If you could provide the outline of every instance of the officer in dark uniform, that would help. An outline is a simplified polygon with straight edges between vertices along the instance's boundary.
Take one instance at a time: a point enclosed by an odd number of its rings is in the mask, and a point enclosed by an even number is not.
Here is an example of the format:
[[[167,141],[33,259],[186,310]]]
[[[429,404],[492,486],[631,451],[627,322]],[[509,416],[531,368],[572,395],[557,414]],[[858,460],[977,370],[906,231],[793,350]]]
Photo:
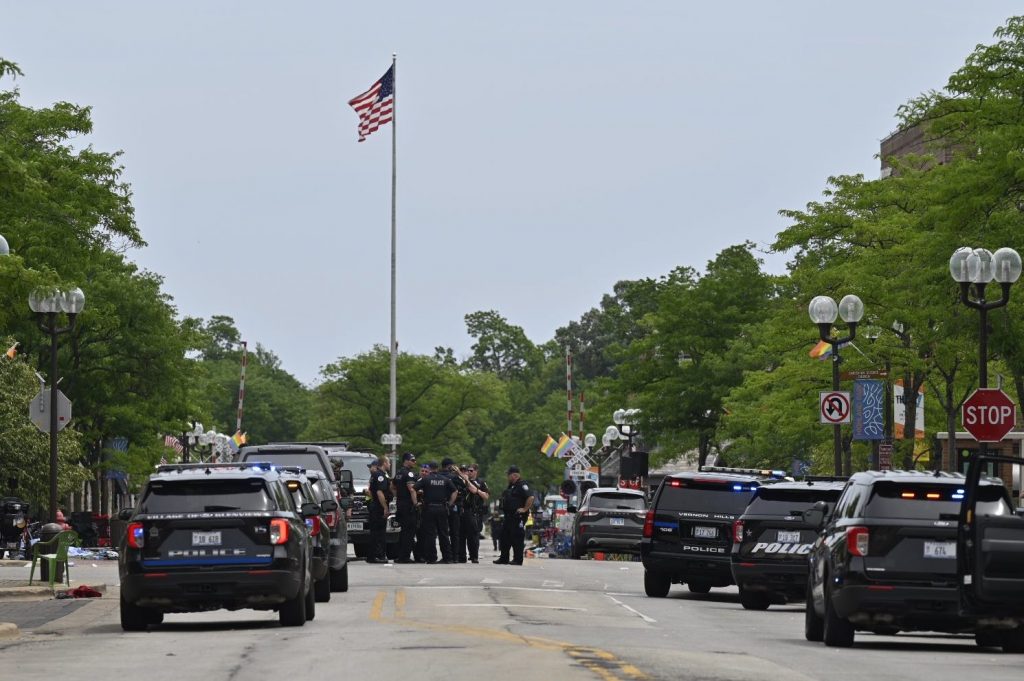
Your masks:
[[[409,563],[413,562],[410,558],[417,529],[416,507],[417,495],[414,487],[417,480],[415,454],[405,453],[403,457],[403,467],[397,472],[392,484],[396,500],[396,516],[401,529],[399,539],[398,553],[395,563]]]
[[[423,494],[417,491],[416,484],[414,484],[415,498],[415,507],[417,527],[416,540],[413,552],[415,562],[420,563],[426,563],[427,559],[425,549],[428,545],[435,546],[435,554],[436,552],[436,541],[427,542],[427,529],[424,521]],[[430,474],[430,469],[428,463],[424,462],[420,466],[418,475],[416,479],[416,483],[425,478]]]
[[[500,564],[522,565],[524,554],[525,530],[525,522],[534,502],[534,496],[527,483],[521,479],[519,466],[512,465],[507,469],[508,485],[501,498],[501,505],[503,516],[501,545],[499,558],[492,562]],[[512,555],[511,561],[509,555],[511,549]]]
[[[467,466],[459,466],[460,473],[467,487],[460,536],[460,542],[457,554],[459,562],[465,562],[466,553],[472,563],[479,563],[480,519],[486,511],[486,504],[489,494],[486,482],[477,478],[477,464],[471,464]]]
[[[386,521],[390,498],[390,481],[383,468],[383,463],[376,459],[369,464],[370,476],[368,491],[370,498],[368,505],[369,517],[370,545],[366,563],[388,563],[386,552]]]
[[[431,464],[431,473],[417,482],[414,489],[422,493],[424,533],[424,538],[427,544],[424,548],[424,556],[429,564],[438,562],[436,548],[434,542],[436,538],[440,542],[442,563],[453,563],[453,556],[449,533],[449,508],[456,502],[457,490],[449,477],[436,470],[436,464]]]
[[[466,484],[453,460],[447,457],[442,460],[441,473],[445,475],[451,480],[457,491],[456,499],[449,509],[449,533],[453,552],[452,561],[466,563],[466,558],[464,554],[460,558],[456,555],[461,545],[461,528],[467,489]]]

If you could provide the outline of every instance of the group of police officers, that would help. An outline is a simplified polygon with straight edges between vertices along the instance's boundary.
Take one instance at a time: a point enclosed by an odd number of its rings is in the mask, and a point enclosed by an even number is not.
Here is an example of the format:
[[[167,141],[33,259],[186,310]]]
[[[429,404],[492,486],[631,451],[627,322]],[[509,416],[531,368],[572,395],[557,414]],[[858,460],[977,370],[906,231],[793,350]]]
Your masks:
[[[439,467],[435,462],[424,463],[417,468],[416,454],[406,452],[402,458],[402,466],[392,480],[389,461],[385,456],[371,462],[369,488],[369,527],[371,542],[366,563],[386,563],[386,523],[390,501],[396,500],[396,521],[401,526],[395,563],[478,563],[480,534],[483,520],[487,513],[490,492],[486,482],[479,478],[477,464],[456,466],[450,457],[443,459]],[[525,539],[525,522],[535,500],[527,482],[522,480],[517,465],[507,468],[508,485],[499,499],[502,516],[499,558],[492,562],[499,564],[522,565]]]

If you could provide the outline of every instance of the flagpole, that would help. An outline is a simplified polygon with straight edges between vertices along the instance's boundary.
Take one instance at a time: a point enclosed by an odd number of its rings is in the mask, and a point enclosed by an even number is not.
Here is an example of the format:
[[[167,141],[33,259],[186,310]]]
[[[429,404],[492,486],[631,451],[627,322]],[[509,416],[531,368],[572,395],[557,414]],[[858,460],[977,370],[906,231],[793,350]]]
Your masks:
[[[392,181],[391,214],[391,298],[390,321],[390,389],[389,418],[389,432],[391,439],[392,469],[397,471],[395,435],[397,431],[397,348],[396,325],[396,256],[397,240],[396,215],[397,149],[396,145],[397,111],[397,54],[393,52],[392,79],[393,96],[392,131]]]

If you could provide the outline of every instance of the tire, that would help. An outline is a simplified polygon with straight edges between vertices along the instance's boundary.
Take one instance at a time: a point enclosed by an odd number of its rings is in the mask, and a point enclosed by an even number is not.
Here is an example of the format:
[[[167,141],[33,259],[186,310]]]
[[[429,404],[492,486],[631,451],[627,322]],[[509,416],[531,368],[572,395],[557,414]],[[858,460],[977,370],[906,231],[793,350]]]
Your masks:
[[[980,629],[975,632],[975,642],[979,647],[992,648],[1001,647],[1003,640],[1002,632],[990,629]]]
[[[807,587],[805,611],[805,640],[812,642],[823,642],[823,636],[824,620],[814,611],[814,606],[811,582],[809,578]]]
[[[692,582],[687,584],[688,589],[691,593],[698,594],[708,594],[711,589],[711,585],[707,583],[701,582]]]
[[[122,594],[120,601],[120,619],[122,630],[131,632],[140,631],[146,631],[150,624],[158,624],[162,619],[162,613],[153,609],[138,606],[126,602]]]
[[[644,576],[644,584],[645,592],[648,597],[663,598],[668,595],[671,585],[671,578],[667,575],[650,571],[645,569]]]
[[[357,558],[365,558],[368,553],[368,544],[353,544],[353,548],[354,554]]]
[[[577,540],[573,539],[571,546],[570,554],[572,559],[578,560],[582,558],[585,552],[581,550],[579,546]]]
[[[305,613],[307,621],[312,621],[315,617],[316,612],[315,583],[307,590],[305,597]]]
[[[832,602],[831,589],[826,581],[824,596],[824,618],[823,639],[826,646],[831,647],[850,647],[854,644],[855,632],[853,625],[847,620],[838,616],[835,612]]]
[[[348,588],[348,562],[339,570],[329,570],[330,578],[330,590],[333,592],[347,592]]]
[[[1015,629],[1002,632],[1001,639],[1002,648],[1005,653],[1016,653],[1014,654],[1024,653],[1024,627],[1019,626]]]
[[[742,607],[747,610],[758,611],[764,611],[768,609],[770,605],[770,599],[767,593],[752,591],[740,588],[739,592],[740,600]]]
[[[330,572],[322,578],[315,581],[314,586],[315,601],[320,602],[329,602],[331,597],[331,577]]]
[[[279,613],[279,621],[282,626],[303,626],[307,620],[306,613],[306,595],[303,591],[302,585],[295,597],[287,601],[280,606]]]

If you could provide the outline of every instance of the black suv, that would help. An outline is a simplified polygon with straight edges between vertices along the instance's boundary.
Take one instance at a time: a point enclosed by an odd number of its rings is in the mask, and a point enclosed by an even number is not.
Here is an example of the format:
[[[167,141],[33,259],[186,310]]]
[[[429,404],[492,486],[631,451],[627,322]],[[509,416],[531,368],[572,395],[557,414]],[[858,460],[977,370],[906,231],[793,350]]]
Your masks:
[[[338,502],[332,497],[321,500],[313,486],[320,475],[318,471],[306,472],[303,468],[283,467],[278,468],[284,478],[286,486],[291,494],[296,507],[300,508],[305,504],[317,504],[321,514],[305,518],[312,545],[312,566],[311,571],[314,582],[314,593],[316,602],[328,602],[331,595],[329,565],[331,533],[330,514],[337,514]]]
[[[316,503],[296,507],[281,474],[266,463],[230,464],[184,464],[159,466],[142,491],[136,508],[122,510],[118,519],[128,521],[125,536],[121,539],[119,564],[121,625],[125,631],[140,631],[163,620],[164,613],[250,608],[278,610],[282,626],[300,626],[315,616],[312,568],[311,542],[305,519],[322,512]]]
[[[756,490],[752,499],[740,518],[733,524],[733,544],[731,554],[732,575],[739,588],[740,602],[746,610],[765,610],[771,605],[803,600],[805,596],[808,570],[808,556],[820,528],[806,521],[803,514],[819,502],[825,502],[829,511],[834,507],[846,482],[846,478],[804,479],[799,482],[782,481],[765,484]]]
[[[688,472],[669,475],[659,485],[645,520],[640,548],[643,565],[645,593],[651,597],[665,597],[672,583],[686,583],[692,593],[706,593],[713,587],[724,587],[734,584],[729,555],[732,547],[733,523],[741,515],[763,480],[770,479],[774,472],[749,469],[732,469],[706,467],[699,472]]]
[[[350,451],[339,448],[327,449],[332,466],[337,470],[347,470],[352,472],[354,493],[351,516],[348,523],[348,540],[352,545],[356,557],[364,558],[368,555],[370,542],[369,529],[369,463],[378,459],[376,455],[365,452]],[[393,508],[389,512],[386,527],[386,551],[389,558],[396,558],[400,531]],[[331,443],[325,443],[325,447]]]
[[[647,506],[644,493],[637,490],[613,488],[594,488],[587,491],[580,508],[569,507],[568,512],[575,514],[573,520],[571,557],[579,559],[588,551],[599,550],[638,553]]]
[[[833,511],[828,517],[810,556],[804,636],[810,641],[823,641],[829,646],[847,647],[853,644],[856,629],[888,634],[911,630],[974,633],[980,645],[990,645],[987,628],[979,626],[980,620],[961,613],[957,556],[958,521],[965,496],[965,477],[959,473],[911,471],[873,471],[853,474]],[[1013,518],[1013,512],[1006,489],[998,479],[990,478],[979,481],[975,511],[979,521],[984,518]],[[813,523],[824,515],[823,503],[815,511],[804,515]],[[1008,623],[992,621],[984,626],[1004,626]]]

